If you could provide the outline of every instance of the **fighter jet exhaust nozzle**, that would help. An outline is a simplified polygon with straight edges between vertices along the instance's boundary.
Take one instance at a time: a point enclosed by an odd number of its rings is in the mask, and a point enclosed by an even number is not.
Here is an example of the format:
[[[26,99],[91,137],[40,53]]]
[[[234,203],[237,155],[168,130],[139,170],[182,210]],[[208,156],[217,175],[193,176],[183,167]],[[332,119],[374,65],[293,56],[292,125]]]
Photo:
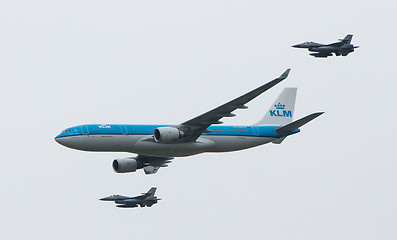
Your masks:
[[[122,158],[120,159],[115,159],[112,164],[112,166],[115,172],[119,173],[123,173],[134,172],[139,168],[141,168],[138,163],[136,159],[132,158]]]

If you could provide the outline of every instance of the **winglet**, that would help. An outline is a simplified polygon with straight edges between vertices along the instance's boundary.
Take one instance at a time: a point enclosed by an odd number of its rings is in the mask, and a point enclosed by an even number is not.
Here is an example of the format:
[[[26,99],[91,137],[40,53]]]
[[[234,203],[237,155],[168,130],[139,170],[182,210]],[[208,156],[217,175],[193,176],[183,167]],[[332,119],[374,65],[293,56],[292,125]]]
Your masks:
[[[288,76],[291,69],[287,69],[279,78],[280,79],[286,79]]]

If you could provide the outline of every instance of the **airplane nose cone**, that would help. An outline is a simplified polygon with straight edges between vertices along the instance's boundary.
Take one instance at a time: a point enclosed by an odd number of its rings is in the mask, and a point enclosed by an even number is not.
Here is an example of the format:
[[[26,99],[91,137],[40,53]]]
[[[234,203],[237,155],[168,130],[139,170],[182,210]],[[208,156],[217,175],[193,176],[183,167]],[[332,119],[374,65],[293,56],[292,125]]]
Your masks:
[[[301,48],[301,44],[295,44],[297,45],[293,45],[292,47],[297,48]]]
[[[54,140],[58,143],[62,145],[64,145],[62,139],[63,138],[57,137],[56,136]]]
[[[73,145],[71,141],[72,140],[67,137],[62,137],[56,136],[54,140],[59,144],[66,147],[72,147]]]

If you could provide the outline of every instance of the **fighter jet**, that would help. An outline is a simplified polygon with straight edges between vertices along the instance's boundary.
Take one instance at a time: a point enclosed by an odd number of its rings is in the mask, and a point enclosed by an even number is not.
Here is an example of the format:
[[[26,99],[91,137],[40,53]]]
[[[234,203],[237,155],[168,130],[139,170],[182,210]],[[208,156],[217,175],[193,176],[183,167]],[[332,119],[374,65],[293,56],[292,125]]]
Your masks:
[[[305,42],[300,44],[294,45],[291,47],[300,48],[306,48],[310,51],[313,52],[317,52],[315,53],[311,53],[310,55],[315,57],[318,58],[326,58],[333,55],[334,52],[336,56],[347,56],[349,53],[354,52],[354,49],[360,47],[358,46],[354,46],[350,43],[352,39],[353,35],[349,34],[343,39],[339,39],[339,42],[337,42],[329,44],[324,44],[313,42]]]
[[[123,208],[133,208],[138,207],[138,205],[141,207],[146,207],[144,206],[150,207],[154,204],[156,204],[160,199],[155,196],[154,195],[156,191],[156,187],[152,187],[147,193],[141,193],[144,195],[140,195],[135,197],[131,197],[118,195],[114,195],[107,197],[99,199],[99,200],[106,201],[114,201],[116,205],[116,207]]]

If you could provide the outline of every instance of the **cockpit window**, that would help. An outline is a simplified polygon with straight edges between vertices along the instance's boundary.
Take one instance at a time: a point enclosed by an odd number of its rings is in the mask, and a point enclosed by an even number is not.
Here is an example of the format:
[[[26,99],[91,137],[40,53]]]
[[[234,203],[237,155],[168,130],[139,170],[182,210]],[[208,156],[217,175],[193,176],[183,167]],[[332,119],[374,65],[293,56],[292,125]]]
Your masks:
[[[73,130],[67,129],[69,130],[64,130],[63,133],[73,132],[71,131]]]

